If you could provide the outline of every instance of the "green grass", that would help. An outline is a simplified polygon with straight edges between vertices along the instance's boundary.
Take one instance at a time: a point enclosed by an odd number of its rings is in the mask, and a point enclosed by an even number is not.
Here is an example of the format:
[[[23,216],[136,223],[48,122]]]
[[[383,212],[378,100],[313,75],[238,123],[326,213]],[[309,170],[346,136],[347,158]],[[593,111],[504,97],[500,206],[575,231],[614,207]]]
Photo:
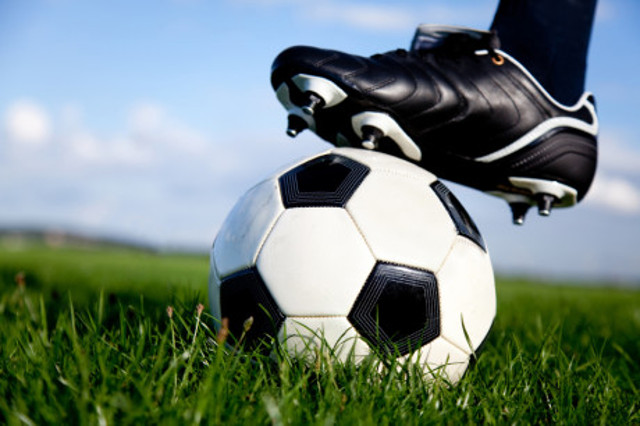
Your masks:
[[[218,345],[207,308],[200,312],[197,305],[207,306],[206,286],[208,267],[206,256],[175,256],[112,248],[76,249],[70,248],[52,249],[33,244],[19,250],[0,249],[0,424],[157,424],[426,424],[494,423],[640,424],[640,292],[608,288],[540,285],[504,279],[498,281],[498,317],[478,362],[456,387],[425,382],[414,366],[379,374],[372,362],[361,365],[338,364],[320,352],[317,361],[309,366],[283,355],[270,358],[255,354],[235,353]]]

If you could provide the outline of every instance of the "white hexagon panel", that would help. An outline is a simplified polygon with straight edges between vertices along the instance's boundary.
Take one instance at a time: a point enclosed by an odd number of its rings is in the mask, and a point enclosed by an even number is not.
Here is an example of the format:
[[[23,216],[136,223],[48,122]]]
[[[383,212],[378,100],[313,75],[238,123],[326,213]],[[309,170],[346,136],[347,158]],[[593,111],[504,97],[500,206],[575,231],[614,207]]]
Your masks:
[[[269,179],[255,186],[246,192],[235,205],[223,224],[213,244],[212,255],[215,259],[218,274],[222,277],[254,265],[258,251],[278,217],[284,210],[279,194],[277,179]]]
[[[425,171],[420,174],[412,173],[413,165],[407,162],[403,168],[388,170],[373,170],[347,204],[347,209],[362,232],[377,259],[384,261],[419,267],[431,271],[439,269],[457,234],[457,230],[448,213],[430,186],[434,180],[432,175]]]
[[[470,359],[469,354],[459,349],[443,338],[442,337],[433,341],[430,345],[429,352],[426,361],[430,372],[445,378],[452,383],[457,383],[463,375],[469,364]]]
[[[401,358],[400,361],[418,363],[422,365],[424,370],[428,377],[443,379],[455,384],[461,379],[468,367],[470,360],[469,353],[461,350],[455,345],[443,338],[439,337],[427,345],[412,353]]]
[[[496,298],[493,271],[489,257],[477,244],[465,237],[459,236],[456,241],[452,250],[438,274],[441,310],[441,334],[462,349],[469,353],[475,351],[484,340],[491,327],[496,314]],[[471,348],[464,334],[465,328],[471,343]]]
[[[291,353],[305,357],[315,353],[316,349],[326,349],[337,356],[341,361],[346,361],[351,357],[356,362],[371,353],[368,345],[352,326],[346,317],[339,316],[337,317],[287,317],[279,332],[279,339]]]
[[[283,313],[288,316],[318,316],[347,315],[362,286],[373,267],[375,260],[357,228],[346,211],[341,208],[317,207],[287,209],[277,221],[258,256],[257,268],[264,281],[266,286],[274,297]]]

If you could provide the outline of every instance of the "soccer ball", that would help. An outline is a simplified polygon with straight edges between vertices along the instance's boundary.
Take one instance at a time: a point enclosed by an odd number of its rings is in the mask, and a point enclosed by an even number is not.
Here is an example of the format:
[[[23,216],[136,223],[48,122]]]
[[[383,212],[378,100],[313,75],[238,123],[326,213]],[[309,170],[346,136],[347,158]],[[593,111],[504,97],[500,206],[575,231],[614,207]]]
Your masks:
[[[340,360],[352,357],[357,361],[371,354],[380,354],[419,363],[427,374],[442,376],[454,384],[463,375],[472,357],[489,332],[496,312],[495,286],[492,267],[485,243],[473,221],[458,200],[434,175],[406,161],[378,152],[348,148],[338,148],[303,160],[253,187],[239,200],[220,229],[211,250],[210,301],[217,328],[229,333],[231,342],[241,341],[249,345],[275,340],[293,354],[302,353],[312,345],[328,344]]]

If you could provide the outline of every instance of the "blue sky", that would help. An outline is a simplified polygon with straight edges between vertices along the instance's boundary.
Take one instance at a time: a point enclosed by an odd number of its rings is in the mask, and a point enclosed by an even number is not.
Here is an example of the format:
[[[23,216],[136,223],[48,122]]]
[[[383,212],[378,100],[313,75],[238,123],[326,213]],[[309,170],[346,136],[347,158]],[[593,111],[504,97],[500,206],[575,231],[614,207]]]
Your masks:
[[[399,1],[187,0],[124,1],[120,0],[0,0],[0,226],[39,226],[131,238],[163,246],[187,246],[206,250],[235,200],[254,183],[294,159],[326,149],[328,145],[307,131],[293,142],[284,134],[285,115],[269,86],[270,63],[278,52],[293,44],[310,44],[366,55],[407,46],[418,23],[442,23],[484,28],[489,26],[498,1],[403,0]],[[596,94],[601,125],[599,167],[593,189],[583,203],[572,209],[554,211],[548,220],[531,214],[524,228],[512,227],[506,203],[454,184],[450,186],[472,214],[487,240],[496,269],[503,272],[593,279],[640,280],[640,75],[640,4],[635,0],[600,0],[589,56],[587,88]]]

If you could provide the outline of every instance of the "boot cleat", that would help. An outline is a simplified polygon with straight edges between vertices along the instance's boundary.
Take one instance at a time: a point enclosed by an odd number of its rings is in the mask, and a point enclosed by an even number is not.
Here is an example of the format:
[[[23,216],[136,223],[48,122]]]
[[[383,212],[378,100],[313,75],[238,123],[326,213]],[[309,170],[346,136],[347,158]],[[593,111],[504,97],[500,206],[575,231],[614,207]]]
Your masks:
[[[553,207],[569,207],[575,205],[578,201],[577,197],[578,191],[573,188],[555,181],[520,177],[510,177],[508,180],[512,186],[510,190],[516,189],[520,191],[519,193],[500,191],[488,191],[489,194],[502,198],[508,203],[511,209],[513,217],[513,223],[519,225],[523,224],[528,209],[534,205],[538,207],[538,212],[540,216],[549,216]]]
[[[512,220],[515,225],[523,225],[525,220],[526,214],[531,206],[530,202],[513,202],[509,204],[512,212]]]
[[[307,101],[301,108],[304,113],[311,116],[315,114],[316,108],[322,108],[325,104],[324,100],[313,92],[306,92]]]
[[[549,216],[554,203],[556,202],[556,198],[552,195],[548,194],[538,194],[537,197],[538,211],[540,216]]]
[[[384,136],[383,132],[379,129],[375,127],[366,125],[361,128],[361,132],[363,137],[362,141],[362,145],[365,149],[374,150],[378,148],[380,139]]]
[[[547,180],[521,177],[510,177],[509,180],[514,187],[530,192],[537,205],[543,207],[539,209],[541,215],[548,215],[552,207],[569,207],[575,205],[578,200],[578,191],[569,186],[556,181],[551,181]]]
[[[287,121],[288,119],[286,134],[291,137],[296,137],[299,133],[308,128],[309,129],[315,132],[315,121],[313,117],[303,112],[302,108],[291,101],[288,86],[282,85],[276,92],[276,96],[280,102],[288,112]]]
[[[387,138],[400,150],[403,155],[409,159],[417,162],[421,160],[422,156],[421,150],[418,146],[402,129],[395,120],[385,113],[368,111],[354,115],[351,119],[352,129],[361,140],[360,144],[366,148],[371,149],[364,145],[366,137],[365,129],[375,128],[378,135],[377,139],[378,143],[383,137]],[[376,148],[380,144],[376,143]]]
[[[409,50],[401,49],[366,57],[336,51],[303,46],[293,47],[282,52],[273,62],[271,82],[278,98],[290,117],[287,133],[293,137],[306,127],[334,145],[373,149],[406,159],[441,177],[505,199],[511,206],[514,224],[522,224],[529,207],[537,205],[539,214],[547,217],[553,208],[573,206],[584,197],[592,182],[596,167],[598,123],[593,95],[585,93],[572,105],[564,105],[555,100],[517,60],[501,50],[496,33],[457,27],[423,25],[419,27]]]
[[[514,193],[506,193],[498,191],[487,191],[488,194],[504,199],[508,204],[511,210],[512,216],[512,223],[515,225],[522,225],[524,224],[527,213],[534,203],[531,195],[518,194]]]
[[[309,115],[314,115],[316,108],[327,108],[335,106],[347,98],[347,94],[337,85],[325,78],[306,74],[299,74],[291,77],[291,82],[299,92],[303,94],[306,98],[305,106],[303,104],[303,111],[305,110],[304,106],[309,107]]]
[[[286,134],[291,137],[294,138],[300,133],[309,127],[308,123],[301,117],[295,114],[290,114],[288,117],[288,125],[286,130]]]

